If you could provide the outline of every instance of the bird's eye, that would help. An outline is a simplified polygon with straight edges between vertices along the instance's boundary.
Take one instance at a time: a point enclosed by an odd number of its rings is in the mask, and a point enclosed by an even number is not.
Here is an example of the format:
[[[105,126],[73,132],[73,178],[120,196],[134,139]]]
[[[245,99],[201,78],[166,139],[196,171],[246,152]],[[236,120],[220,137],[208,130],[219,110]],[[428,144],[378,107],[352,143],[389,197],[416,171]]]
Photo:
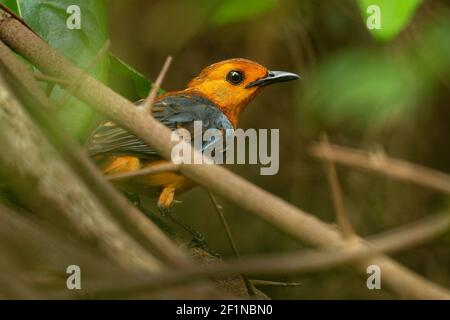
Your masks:
[[[234,85],[238,85],[243,82],[244,78],[243,74],[239,71],[230,71],[227,75],[226,80],[227,78],[227,81]]]

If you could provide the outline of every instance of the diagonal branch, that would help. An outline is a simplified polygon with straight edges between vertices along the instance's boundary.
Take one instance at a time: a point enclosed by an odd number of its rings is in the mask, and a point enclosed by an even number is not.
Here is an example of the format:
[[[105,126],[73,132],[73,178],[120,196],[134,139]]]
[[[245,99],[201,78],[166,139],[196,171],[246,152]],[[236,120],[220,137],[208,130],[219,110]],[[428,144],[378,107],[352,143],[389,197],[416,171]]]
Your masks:
[[[414,164],[401,160],[395,159],[384,154],[376,154],[363,151],[335,145],[326,146],[322,144],[319,144],[310,148],[310,153],[314,156],[322,159],[331,160],[341,164],[375,172],[386,175],[393,178],[413,183],[445,193],[450,194],[450,175],[445,173]]]
[[[338,178],[336,168],[333,161],[326,159],[325,162],[325,167],[332,195],[333,203],[335,207],[337,222],[342,232],[344,238],[348,239],[354,236],[355,234],[354,232],[348,216],[345,210],[343,200],[341,189]],[[324,133],[322,140],[322,142],[325,147],[329,146],[328,136]]]
[[[27,100],[30,114],[41,123],[41,127],[47,132],[47,136],[59,150],[73,170],[84,180],[86,186],[99,197],[117,221],[146,248],[162,258],[170,264],[182,265],[185,259],[180,251],[154,224],[145,217],[108,183],[99,171],[93,164],[65,134],[63,130],[54,124],[57,123],[50,118],[52,107],[50,102],[37,84],[28,68],[18,61],[13,52],[0,41],[0,70],[13,82],[20,92],[21,99]]]
[[[163,172],[175,172],[179,170],[179,166],[171,162],[166,162],[158,164],[151,167],[146,168],[134,171],[112,174],[105,177],[110,181],[119,181],[144,176],[151,174]]]
[[[168,56],[156,80],[153,84],[150,92],[148,97],[145,100],[142,106],[140,106],[141,110],[147,111],[151,111],[152,107],[157,95],[160,88],[163,80],[169,68],[172,61],[172,57]]]
[[[83,73],[71,83],[70,83],[61,99],[56,104],[56,110],[60,110],[67,102],[70,97],[78,88],[83,81],[85,77],[105,56],[107,54],[111,44],[110,40],[107,40],[102,47],[96,54],[92,60],[88,64]]]
[[[100,292],[128,292],[154,290],[164,287],[187,283],[201,279],[216,277],[224,277],[243,273],[249,275],[293,275],[308,272],[318,272],[350,263],[356,263],[364,259],[373,259],[383,252],[393,252],[406,249],[425,242],[448,231],[450,226],[450,216],[447,212],[427,218],[381,235],[362,240],[368,246],[361,246],[352,241],[339,248],[328,248],[316,250],[309,250],[280,254],[273,254],[229,260],[224,265],[208,266],[196,266],[177,272],[166,272],[157,276],[149,276],[139,277],[135,281],[116,282],[110,287],[103,287]],[[425,286],[416,290],[425,290]],[[383,274],[388,270],[383,267]],[[447,297],[441,296],[442,300]]]
[[[161,266],[160,262],[147,252],[127,234],[123,233],[119,225],[109,219],[109,215],[107,211],[89,192],[73,171],[69,169],[61,157],[47,141],[42,133],[29,118],[14,95],[10,92],[2,76],[0,76],[0,124],[2,131],[0,142],[2,149],[0,156],[0,177],[7,182],[18,198],[32,210],[38,214],[50,216],[55,223],[59,222],[68,230],[74,231],[97,243],[114,260],[118,262],[123,266],[138,266],[144,269],[153,271],[158,270]],[[40,179],[43,175],[46,179]]]
[[[237,247],[232,236],[231,231],[225,217],[223,213],[223,209],[217,201],[216,197],[209,191],[207,191],[209,197],[215,209],[215,210],[219,217],[219,219],[224,229],[229,243],[232,249],[234,256],[239,259],[240,255]],[[254,296],[255,292],[251,282],[250,281],[245,275],[241,275],[245,283],[249,296]]]

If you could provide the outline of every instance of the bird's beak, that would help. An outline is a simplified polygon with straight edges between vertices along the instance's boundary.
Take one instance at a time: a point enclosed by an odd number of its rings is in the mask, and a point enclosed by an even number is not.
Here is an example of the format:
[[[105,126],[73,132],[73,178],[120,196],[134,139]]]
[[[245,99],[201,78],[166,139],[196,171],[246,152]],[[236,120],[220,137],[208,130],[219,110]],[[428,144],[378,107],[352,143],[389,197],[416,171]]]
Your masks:
[[[266,77],[259,79],[248,84],[247,84],[245,88],[249,88],[257,86],[263,86],[279,82],[284,82],[298,79],[301,77],[298,75],[293,73],[282,71],[269,71]]]

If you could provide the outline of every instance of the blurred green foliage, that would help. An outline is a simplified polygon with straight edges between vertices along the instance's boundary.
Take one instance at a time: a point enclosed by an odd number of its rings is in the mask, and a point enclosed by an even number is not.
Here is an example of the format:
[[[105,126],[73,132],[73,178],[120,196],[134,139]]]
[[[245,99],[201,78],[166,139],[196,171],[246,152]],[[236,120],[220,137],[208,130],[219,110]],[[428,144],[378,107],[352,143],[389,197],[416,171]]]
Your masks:
[[[450,67],[450,41],[445,41],[450,33],[450,19],[446,19],[441,22],[428,25],[418,32],[415,40],[408,40],[400,48],[384,47],[379,49],[369,48],[351,48],[329,55],[311,76],[306,86],[306,93],[302,104],[319,115],[329,123],[336,124],[345,122],[347,126],[363,128],[368,125],[381,128],[394,124],[403,118],[412,117],[417,108],[426,108],[433,95],[433,91],[439,88],[441,79],[445,78]]]
[[[253,18],[266,12],[274,8],[278,1],[279,0],[248,0],[244,1],[240,0],[228,0],[226,1],[219,2],[219,5],[215,9],[210,21],[214,25],[221,25],[236,22],[242,21]]]
[[[328,121],[335,123],[346,121],[350,126],[387,125],[395,121],[406,112],[412,112],[415,107],[421,103],[428,85],[427,80],[417,75],[417,70],[412,68],[408,62],[399,56],[375,53],[366,49],[356,50],[337,53],[322,64],[308,84],[306,106],[315,110],[319,113]]]
[[[375,38],[381,41],[389,41],[399,34],[408,23],[414,14],[417,8],[423,0],[357,0],[360,9],[365,21],[369,15],[367,8],[372,5],[376,5],[380,8],[381,20],[381,29],[371,29],[370,31]]]

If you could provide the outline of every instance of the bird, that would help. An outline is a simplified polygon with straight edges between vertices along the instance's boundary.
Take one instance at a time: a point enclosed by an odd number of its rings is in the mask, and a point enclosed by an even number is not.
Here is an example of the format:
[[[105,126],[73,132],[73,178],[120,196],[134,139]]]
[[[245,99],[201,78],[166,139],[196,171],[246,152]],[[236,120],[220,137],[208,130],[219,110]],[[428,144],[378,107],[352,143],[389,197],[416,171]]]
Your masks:
[[[156,98],[151,110],[153,117],[172,130],[183,128],[193,132],[193,121],[202,121],[203,129],[213,128],[223,131],[237,128],[239,119],[242,112],[261,90],[271,84],[299,79],[299,75],[290,72],[269,70],[260,64],[253,61],[241,58],[235,58],[218,62],[208,66],[189,82],[186,88],[182,90],[163,93]],[[107,120],[99,125],[92,133],[88,139],[86,146],[88,155],[96,159],[104,175],[108,176],[113,174],[129,172],[151,167],[166,162],[152,147],[145,144],[141,139],[115,123]],[[164,215],[168,215],[176,195],[184,192],[194,187],[195,183],[178,172],[159,172],[143,176],[139,176],[118,183],[118,187],[125,191],[148,195],[155,195],[157,199],[157,206]],[[139,100],[136,105],[142,104],[144,100]]]

